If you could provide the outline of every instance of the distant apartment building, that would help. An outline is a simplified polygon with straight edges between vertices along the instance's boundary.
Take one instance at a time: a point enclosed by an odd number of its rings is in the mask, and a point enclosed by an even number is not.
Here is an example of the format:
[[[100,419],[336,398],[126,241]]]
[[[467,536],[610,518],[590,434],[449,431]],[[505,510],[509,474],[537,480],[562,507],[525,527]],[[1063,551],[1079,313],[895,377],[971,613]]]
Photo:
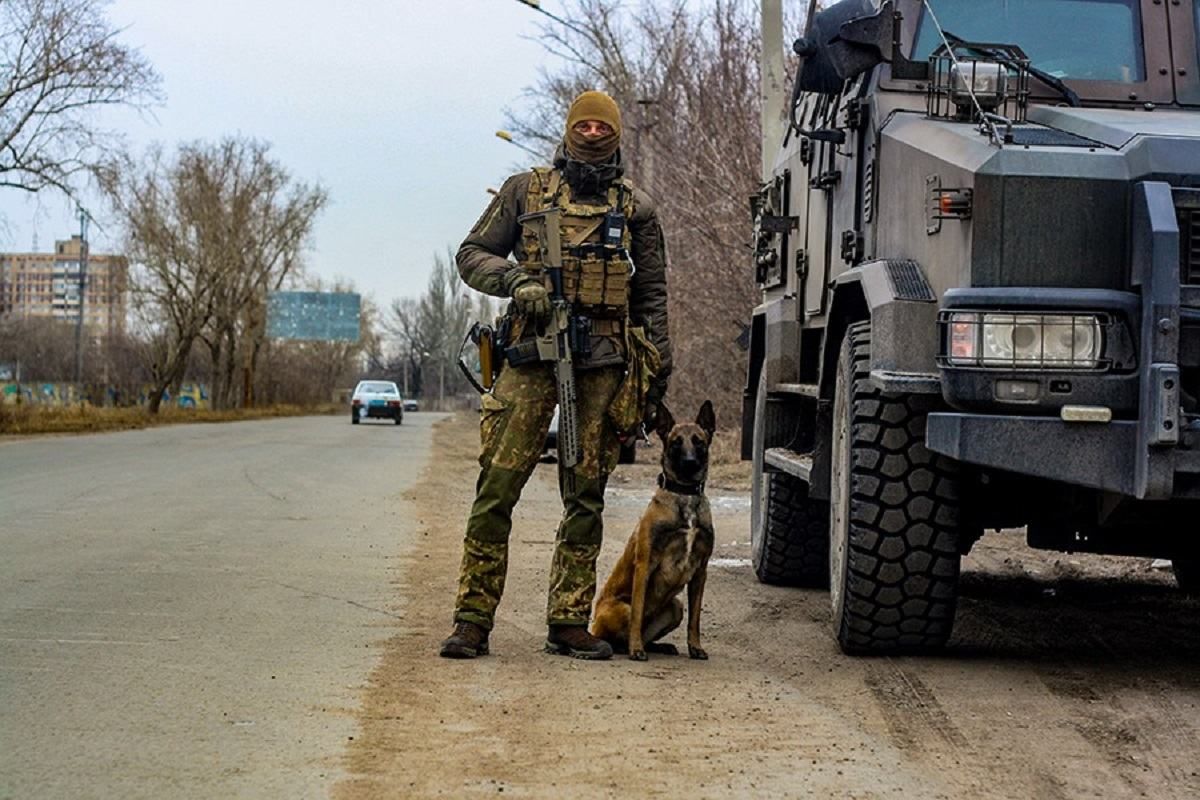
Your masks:
[[[68,240],[56,242],[54,253],[0,253],[0,315],[20,318],[45,317],[74,322],[80,318],[80,277],[82,241],[78,235]],[[86,280],[86,294],[83,310],[85,324],[96,334],[111,334],[124,330],[128,271],[125,257],[100,254],[89,251]]]

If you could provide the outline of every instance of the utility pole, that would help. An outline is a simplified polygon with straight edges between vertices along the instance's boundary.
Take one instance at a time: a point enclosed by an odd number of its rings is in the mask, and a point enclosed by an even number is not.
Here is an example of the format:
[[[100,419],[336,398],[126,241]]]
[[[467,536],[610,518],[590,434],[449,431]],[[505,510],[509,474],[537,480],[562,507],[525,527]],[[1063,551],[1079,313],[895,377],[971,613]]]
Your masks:
[[[778,150],[782,145],[786,128],[785,120],[789,118],[784,84],[785,66],[783,47],[783,17],[781,0],[762,0],[761,5],[760,103],[761,107],[760,114],[762,134],[762,180],[769,181]]]
[[[439,359],[439,410],[444,412],[445,382],[445,359]]]
[[[84,401],[82,374],[83,364],[83,337],[88,259],[88,229],[89,215],[81,205],[78,209],[80,224],[80,237],[81,241],[79,261],[78,300],[78,315],[75,336],[75,383],[77,388],[80,406]]]
[[[634,130],[634,149],[640,171],[640,182],[652,192],[653,188],[654,161],[652,150],[653,145],[648,136],[644,142],[642,134],[647,133],[657,122],[646,122],[648,108],[659,102],[653,98],[640,98],[636,100],[638,121]]]

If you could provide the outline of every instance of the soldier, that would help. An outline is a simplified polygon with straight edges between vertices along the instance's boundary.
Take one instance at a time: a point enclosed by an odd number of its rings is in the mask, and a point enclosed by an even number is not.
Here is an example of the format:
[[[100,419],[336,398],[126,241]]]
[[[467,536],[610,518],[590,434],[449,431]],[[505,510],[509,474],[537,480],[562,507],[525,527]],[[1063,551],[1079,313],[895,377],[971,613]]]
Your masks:
[[[614,398],[639,397],[632,416],[653,420],[672,369],[667,324],[666,260],[664,240],[651,200],[624,177],[620,154],[621,118],[616,102],[604,93],[589,90],[575,99],[569,110],[564,138],[552,165],[509,177],[461,246],[455,259],[464,281],[479,292],[512,299],[508,311],[512,323],[507,357],[491,393],[482,396],[480,473],[476,497],[468,519],[452,635],[442,643],[442,657],[469,658],[488,653],[488,638],[504,585],[512,510],[541,453],[557,400],[553,365],[527,355],[534,326],[548,318],[551,308],[536,231],[518,223],[519,215],[561,207],[564,292],[576,313],[591,320],[590,353],[575,356],[580,458],[574,469],[558,468],[564,512],[557,533],[549,590],[546,651],[590,659],[611,658],[611,647],[587,631],[596,582],[596,559],[600,549],[605,485],[620,453],[617,428]],[[620,219],[613,211],[623,216],[620,246],[601,245],[613,226],[600,223]],[[642,390],[631,396],[626,390],[640,373]],[[651,368],[625,368],[642,362],[643,353]]]

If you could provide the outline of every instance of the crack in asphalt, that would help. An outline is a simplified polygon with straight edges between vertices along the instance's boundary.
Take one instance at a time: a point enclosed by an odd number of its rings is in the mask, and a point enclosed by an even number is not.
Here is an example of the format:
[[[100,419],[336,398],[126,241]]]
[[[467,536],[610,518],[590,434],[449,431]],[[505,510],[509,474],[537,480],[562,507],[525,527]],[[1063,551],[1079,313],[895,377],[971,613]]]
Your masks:
[[[264,579],[269,583],[309,595],[320,597],[346,603],[353,606],[369,611],[385,615],[398,620],[405,620],[404,616],[399,614],[375,607],[347,598],[323,593],[277,581]]]

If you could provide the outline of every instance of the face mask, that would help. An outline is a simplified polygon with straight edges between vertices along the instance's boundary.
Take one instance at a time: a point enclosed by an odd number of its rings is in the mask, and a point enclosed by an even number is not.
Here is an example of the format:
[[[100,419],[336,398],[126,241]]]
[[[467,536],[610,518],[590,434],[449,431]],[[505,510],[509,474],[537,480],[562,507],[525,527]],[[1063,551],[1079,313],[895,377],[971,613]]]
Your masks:
[[[609,159],[618,149],[620,136],[616,131],[601,137],[589,138],[569,128],[566,134],[565,142],[567,154],[573,159],[593,164],[601,164]]]

